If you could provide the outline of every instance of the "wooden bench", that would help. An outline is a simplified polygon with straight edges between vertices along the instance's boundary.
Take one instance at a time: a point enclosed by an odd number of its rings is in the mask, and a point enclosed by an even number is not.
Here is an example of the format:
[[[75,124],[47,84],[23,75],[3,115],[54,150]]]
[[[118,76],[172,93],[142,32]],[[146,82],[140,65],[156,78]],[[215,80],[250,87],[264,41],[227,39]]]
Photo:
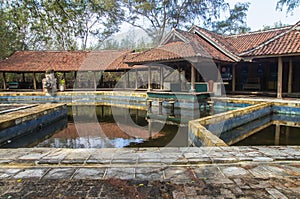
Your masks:
[[[246,83],[243,86],[243,90],[261,90],[261,87],[260,78],[248,78]]]

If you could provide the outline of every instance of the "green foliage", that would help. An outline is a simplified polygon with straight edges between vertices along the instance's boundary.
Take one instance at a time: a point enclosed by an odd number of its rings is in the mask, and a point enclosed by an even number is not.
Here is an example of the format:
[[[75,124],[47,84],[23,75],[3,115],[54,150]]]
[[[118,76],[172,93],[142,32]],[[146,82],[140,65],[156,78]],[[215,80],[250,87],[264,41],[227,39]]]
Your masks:
[[[245,13],[248,11],[249,5],[250,3],[246,2],[248,3],[236,3],[233,9],[230,9],[230,15],[226,20],[214,22],[212,25],[212,27],[213,31],[214,31],[221,34],[237,34],[244,33],[250,31],[250,29],[245,22],[247,14]]]
[[[292,13],[294,9],[300,6],[300,0],[279,0],[277,3],[276,9],[282,11],[284,6],[288,7],[287,8],[287,13]]]
[[[16,50],[65,50],[86,49],[90,40],[95,40],[102,41],[118,30],[120,24],[123,16],[123,11],[118,0],[76,0],[72,1],[68,0],[20,0],[16,1],[10,0],[1,0],[0,7],[0,37],[1,41],[0,60],[6,57]],[[81,45],[78,45],[80,40]]]
[[[280,21],[278,22],[276,22],[272,25],[264,25],[262,29],[263,30],[268,30],[276,28],[280,28],[284,27],[289,26],[288,24],[284,24]]]
[[[222,0],[187,0],[183,1],[173,0],[124,0],[123,5],[127,10],[124,20],[129,23],[136,27],[143,29],[156,43],[160,41],[165,32],[172,28],[181,28],[195,23],[201,21],[205,24],[210,24],[212,20],[219,17],[221,11],[227,9],[228,5]],[[143,21],[143,24],[140,22]]]

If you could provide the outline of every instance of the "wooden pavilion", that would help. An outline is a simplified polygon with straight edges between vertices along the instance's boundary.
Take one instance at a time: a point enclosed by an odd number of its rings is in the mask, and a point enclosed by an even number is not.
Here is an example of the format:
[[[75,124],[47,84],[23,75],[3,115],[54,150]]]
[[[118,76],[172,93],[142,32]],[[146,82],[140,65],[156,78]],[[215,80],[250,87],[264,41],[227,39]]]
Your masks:
[[[188,32],[176,30],[173,30],[164,38],[159,47],[140,53],[135,56],[131,56],[125,59],[125,62],[129,64],[151,64],[156,63],[165,64],[172,67],[185,70],[187,77],[191,83],[191,87],[190,91],[194,91],[198,81],[221,81],[227,85],[227,92],[249,94],[247,93],[258,94],[276,93],[277,97],[281,98],[284,94],[290,96],[300,92],[300,79],[295,77],[300,76],[300,69],[294,66],[300,65],[300,21],[294,25],[281,28],[236,35],[226,36],[214,33],[205,29],[194,26]],[[216,72],[215,68],[219,69]]]
[[[16,52],[10,57],[0,62],[0,71],[2,75],[2,88],[7,90],[7,77],[9,73],[19,74],[20,82],[25,82],[29,76],[33,89],[38,89],[41,84],[41,75],[48,69],[52,69],[63,74],[69,89],[74,85],[78,88],[84,84],[96,89],[113,87],[102,79],[104,73],[108,71],[119,73],[126,76],[122,88],[138,89],[138,69],[148,71],[146,86],[148,90],[155,88],[166,90],[166,79],[172,74],[163,67],[168,66],[177,72],[177,80],[173,82],[168,90],[196,92],[201,90],[201,83],[211,81],[226,85],[226,91],[231,93],[258,94],[275,93],[279,99],[284,95],[292,96],[300,91],[300,78],[295,78],[300,75],[299,67],[300,63],[300,22],[291,26],[263,31],[259,31],[243,34],[226,36],[214,33],[205,29],[195,26],[188,31],[173,30],[165,36],[158,47],[138,53],[131,51],[30,51]],[[85,74],[84,78],[78,77],[78,71]],[[128,71],[133,71],[134,78],[130,78]],[[155,70],[156,78],[152,77]],[[152,83],[155,78],[157,83]]]

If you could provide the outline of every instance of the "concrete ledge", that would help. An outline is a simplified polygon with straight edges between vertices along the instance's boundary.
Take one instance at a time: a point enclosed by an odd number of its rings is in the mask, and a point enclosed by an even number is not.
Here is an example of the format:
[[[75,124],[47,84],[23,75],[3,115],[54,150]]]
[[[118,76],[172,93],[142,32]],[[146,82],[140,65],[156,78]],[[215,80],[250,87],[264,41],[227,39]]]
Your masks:
[[[31,132],[37,134],[41,131],[46,131],[49,126],[55,130],[53,123],[63,120],[62,122],[58,122],[57,128],[60,129],[66,126],[67,122],[67,109],[66,105],[62,104],[43,104],[41,105],[31,106],[31,107],[11,112],[1,115],[0,122],[0,145],[7,144],[6,141],[11,140],[19,136],[27,134]]]
[[[226,146],[225,142],[221,140],[218,136],[223,132],[257,119],[263,116],[271,113],[271,107],[272,103],[262,103],[251,106],[218,114],[191,121],[189,123],[189,135],[194,136],[192,139],[192,144],[195,144],[197,147],[201,142],[203,146]]]
[[[65,103],[68,105],[110,105],[128,108],[132,108],[146,110],[146,104],[147,94],[146,92],[126,91],[76,91],[72,92],[59,92],[54,96],[45,96],[45,93],[41,92],[0,92],[0,103],[60,103]]]

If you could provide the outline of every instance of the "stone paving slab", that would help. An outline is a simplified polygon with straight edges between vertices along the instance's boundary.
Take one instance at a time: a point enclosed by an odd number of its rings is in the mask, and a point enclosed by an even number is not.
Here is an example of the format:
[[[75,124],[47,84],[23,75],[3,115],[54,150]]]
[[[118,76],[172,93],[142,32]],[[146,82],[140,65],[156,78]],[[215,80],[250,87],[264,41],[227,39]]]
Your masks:
[[[292,147],[221,147],[199,148],[152,148],[130,149],[41,149],[0,149],[0,160],[8,160],[0,162],[0,198],[125,198],[230,198],[300,198],[300,162],[299,155],[300,147]],[[6,154],[15,154],[10,157]]]

